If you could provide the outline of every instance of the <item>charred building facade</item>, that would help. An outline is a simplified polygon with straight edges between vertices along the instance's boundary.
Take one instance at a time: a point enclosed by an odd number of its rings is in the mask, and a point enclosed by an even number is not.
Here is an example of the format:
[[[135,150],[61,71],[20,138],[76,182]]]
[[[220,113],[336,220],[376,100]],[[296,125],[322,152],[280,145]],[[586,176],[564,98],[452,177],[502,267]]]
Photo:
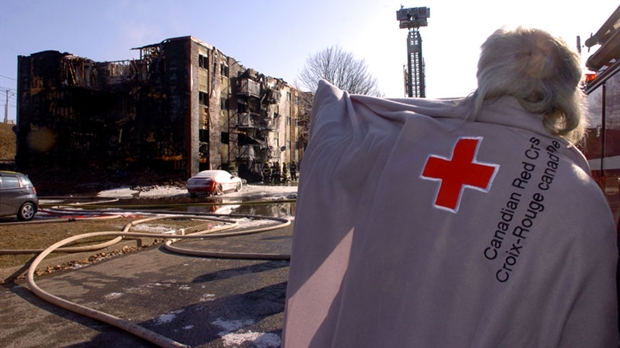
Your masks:
[[[24,169],[43,166],[53,168],[88,168],[96,170],[113,170],[117,168],[147,168],[175,172],[189,176],[205,169],[228,169],[251,181],[259,180],[262,166],[278,162],[283,165],[301,160],[307,139],[307,126],[312,97],[311,93],[301,92],[280,79],[266,76],[243,66],[217,49],[191,36],[166,39],[160,43],[135,48],[140,54],[138,59],[110,62],[99,62],[65,53],[46,51],[18,57],[18,93],[16,166]]]

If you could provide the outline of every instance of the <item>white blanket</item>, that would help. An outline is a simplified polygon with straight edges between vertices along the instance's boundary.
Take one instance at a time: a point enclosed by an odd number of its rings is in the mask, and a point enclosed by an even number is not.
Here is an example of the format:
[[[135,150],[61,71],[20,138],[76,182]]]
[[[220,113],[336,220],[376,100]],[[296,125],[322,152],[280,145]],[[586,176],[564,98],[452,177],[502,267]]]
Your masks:
[[[617,258],[615,224],[602,192],[589,175],[588,164],[581,153],[561,138],[550,136],[543,127],[539,116],[525,112],[513,98],[504,98],[484,108],[475,122],[465,120],[469,108],[460,105],[461,100],[387,99],[350,95],[322,81],[317,91],[312,112],[310,142],[301,167],[291,265],[287,294],[283,347],[617,347],[617,328],[615,275]]]

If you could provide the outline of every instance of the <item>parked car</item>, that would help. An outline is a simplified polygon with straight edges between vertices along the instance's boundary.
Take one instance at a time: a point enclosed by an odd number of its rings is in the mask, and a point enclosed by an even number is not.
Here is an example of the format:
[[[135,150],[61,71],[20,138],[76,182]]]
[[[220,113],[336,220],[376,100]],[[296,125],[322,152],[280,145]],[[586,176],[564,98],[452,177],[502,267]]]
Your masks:
[[[205,170],[191,177],[187,182],[187,189],[191,197],[195,197],[197,194],[216,195],[220,195],[226,192],[233,191],[237,192],[241,190],[243,184],[241,178],[238,177],[224,170]]]
[[[0,171],[0,216],[16,215],[19,220],[26,221],[33,219],[38,209],[38,198],[36,189],[28,177],[24,174],[12,171]]]

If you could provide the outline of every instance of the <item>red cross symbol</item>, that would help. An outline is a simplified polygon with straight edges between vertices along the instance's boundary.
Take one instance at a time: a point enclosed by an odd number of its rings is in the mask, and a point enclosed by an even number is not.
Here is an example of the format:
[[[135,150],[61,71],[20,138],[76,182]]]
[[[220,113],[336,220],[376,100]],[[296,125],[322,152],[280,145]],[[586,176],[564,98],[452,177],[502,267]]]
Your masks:
[[[485,192],[489,190],[494,177],[500,165],[477,162],[476,157],[481,137],[475,138],[459,138],[454,146],[451,159],[430,155],[427,160],[421,175],[423,179],[431,180],[440,182],[435,201],[435,206],[441,209],[445,209],[456,213],[459,207],[461,197],[465,187],[474,189]]]

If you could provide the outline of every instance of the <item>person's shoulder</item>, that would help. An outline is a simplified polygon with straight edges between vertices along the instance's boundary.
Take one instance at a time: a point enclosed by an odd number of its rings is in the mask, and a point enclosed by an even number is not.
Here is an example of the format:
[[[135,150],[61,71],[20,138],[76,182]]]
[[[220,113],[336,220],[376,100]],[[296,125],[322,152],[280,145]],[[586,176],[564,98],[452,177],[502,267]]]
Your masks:
[[[599,186],[581,166],[576,163],[571,163],[571,167],[561,176],[557,175],[558,185],[558,190],[562,192],[562,201],[555,203],[562,205],[568,225],[579,225],[583,228],[588,228],[592,230],[615,231],[615,225],[610,204],[608,202],[604,193]],[[552,175],[544,174],[548,176],[548,180],[553,180]]]

